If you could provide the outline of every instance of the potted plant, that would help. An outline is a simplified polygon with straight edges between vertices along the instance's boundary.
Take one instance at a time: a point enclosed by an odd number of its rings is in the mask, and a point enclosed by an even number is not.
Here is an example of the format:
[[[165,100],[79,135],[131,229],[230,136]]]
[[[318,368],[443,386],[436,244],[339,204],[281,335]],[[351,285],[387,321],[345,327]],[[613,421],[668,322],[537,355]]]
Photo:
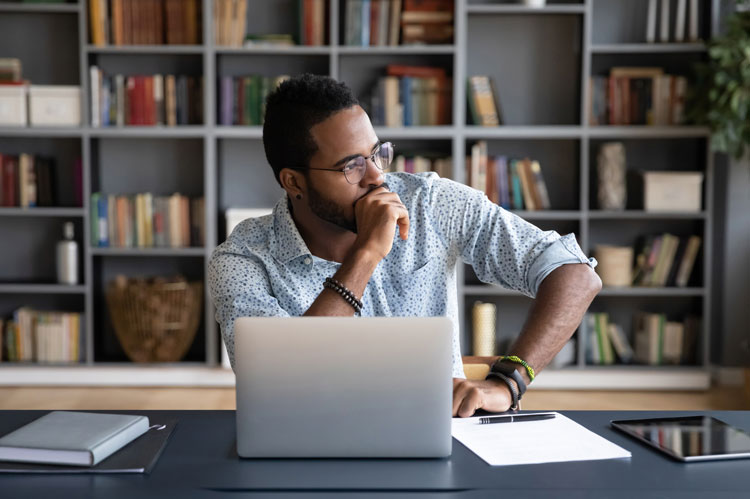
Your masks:
[[[709,126],[712,133],[711,140],[712,150],[724,152],[739,160],[750,146],[750,0],[738,0],[735,11],[727,17],[727,28],[725,34],[711,40],[708,46],[709,61],[698,65],[696,73],[696,82],[688,117],[695,123]]]

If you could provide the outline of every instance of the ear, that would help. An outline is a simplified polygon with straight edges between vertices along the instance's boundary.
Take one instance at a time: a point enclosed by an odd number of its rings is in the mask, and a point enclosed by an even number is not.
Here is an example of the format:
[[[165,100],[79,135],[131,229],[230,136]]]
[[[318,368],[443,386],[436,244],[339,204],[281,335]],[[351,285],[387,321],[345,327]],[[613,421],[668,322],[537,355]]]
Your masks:
[[[302,172],[286,168],[285,168],[280,171],[279,176],[282,188],[287,192],[290,198],[294,199],[305,194],[307,189],[304,175]]]

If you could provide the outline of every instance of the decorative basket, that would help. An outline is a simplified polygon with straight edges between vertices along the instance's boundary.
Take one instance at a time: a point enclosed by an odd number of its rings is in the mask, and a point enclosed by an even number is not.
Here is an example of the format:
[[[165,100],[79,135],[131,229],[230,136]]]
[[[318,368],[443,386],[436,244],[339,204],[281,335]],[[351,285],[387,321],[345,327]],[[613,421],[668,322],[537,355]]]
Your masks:
[[[127,356],[134,362],[176,362],[182,359],[193,342],[203,310],[202,297],[203,285],[202,281],[188,282],[183,278],[126,279],[123,275],[118,277],[107,285],[106,298],[110,316],[118,339]]]

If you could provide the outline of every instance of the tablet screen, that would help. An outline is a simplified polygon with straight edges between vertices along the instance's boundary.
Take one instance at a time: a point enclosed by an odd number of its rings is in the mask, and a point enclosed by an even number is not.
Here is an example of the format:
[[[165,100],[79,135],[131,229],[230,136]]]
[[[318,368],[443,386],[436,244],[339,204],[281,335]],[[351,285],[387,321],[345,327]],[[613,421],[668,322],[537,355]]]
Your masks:
[[[611,421],[613,426],[644,442],[657,448],[678,459],[689,461],[750,457],[750,434],[738,429],[710,416],[685,417],[631,420]]]

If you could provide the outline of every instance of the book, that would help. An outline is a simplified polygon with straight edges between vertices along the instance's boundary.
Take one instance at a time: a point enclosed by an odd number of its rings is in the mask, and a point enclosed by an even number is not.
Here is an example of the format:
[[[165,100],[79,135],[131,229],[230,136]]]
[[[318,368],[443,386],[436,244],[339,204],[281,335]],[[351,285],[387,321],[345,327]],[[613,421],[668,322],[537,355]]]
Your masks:
[[[501,122],[499,108],[496,104],[493,88],[490,77],[486,76],[472,76],[468,78],[469,84],[467,93],[472,111],[473,124],[483,126],[498,126]]]
[[[680,364],[682,356],[684,336],[684,326],[682,323],[673,321],[667,321],[664,325],[664,330],[662,360],[664,364]]]
[[[660,29],[659,38],[661,42],[669,42],[669,26],[670,4],[670,0],[661,0],[660,25]]]
[[[608,336],[621,363],[626,364],[631,363],[633,356],[633,350],[622,328],[619,324],[612,323],[608,323],[607,329]]]
[[[655,42],[656,36],[656,17],[657,11],[656,6],[657,0],[648,0],[647,21],[646,42],[651,43]]]
[[[6,461],[72,465],[79,466],[94,466],[150,429],[147,416],[137,416],[66,411],[53,411],[0,438],[0,460]]]
[[[0,463],[0,473],[27,474],[107,474],[151,473],[168,443],[178,423],[177,419],[165,419],[153,424],[149,431],[131,442],[109,457],[92,467],[27,463],[4,462]]]
[[[677,0],[677,4],[675,16],[675,24],[674,41],[679,42],[683,42],[685,39],[685,29],[687,13],[686,6],[686,0]]]
[[[614,363],[615,359],[611,341],[610,342],[608,331],[608,324],[609,318],[607,313],[597,313],[595,316],[595,324],[597,341],[598,341],[600,363],[606,365],[610,365]]]
[[[700,39],[699,34],[699,22],[698,18],[699,14],[699,9],[698,0],[690,0],[689,9],[689,21],[688,40],[691,42],[695,42]]]
[[[531,172],[533,176],[533,180],[539,203],[539,209],[550,209],[551,205],[548,190],[542,174],[541,166],[539,161],[534,160],[530,162]]]
[[[686,287],[689,281],[690,276],[692,272],[701,243],[701,237],[694,235],[688,239],[684,253],[683,258],[681,259],[675,280],[675,284],[679,287]]]

